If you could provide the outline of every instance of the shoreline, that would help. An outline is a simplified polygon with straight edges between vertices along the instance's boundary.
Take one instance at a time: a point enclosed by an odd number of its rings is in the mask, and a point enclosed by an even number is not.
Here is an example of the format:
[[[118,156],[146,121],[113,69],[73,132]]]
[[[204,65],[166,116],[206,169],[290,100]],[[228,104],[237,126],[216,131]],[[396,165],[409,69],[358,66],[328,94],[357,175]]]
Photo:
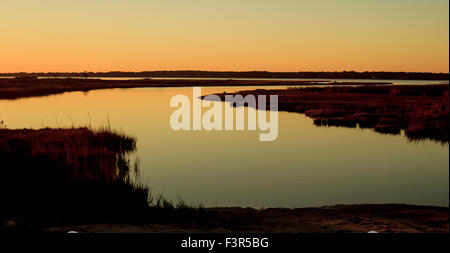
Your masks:
[[[285,208],[271,208],[259,209],[236,207],[224,207],[206,208],[202,211],[211,218],[199,222],[195,220],[172,222],[160,222],[148,224],[105,223],[101,224],[95,223],[47,228],[45,232],[64,233],[68,231],[76,231],[80,233],[231,233],[235,232],[242,233],[366,233],[373,230],[379,233],[449,233],[448,215],[449,211],[448,207],[422,206],[399,204],[352,204],[320,207],[300,208],[289,209]]]
[[[236,92],[214,94],[224,101],[226,96],[234,96],[238,94],[243,96],[250,95],[256,96],[261,95],[278,95],[278,110],[295,113],[303,114],[312,119],[314,124],[319,127],[328,126],[355,128],[357,127],[371,129],[379,133],[397,135],[404,131],[407,138],[412,141],[425,139],[429,139],[443,143],[449,143],[448,129],[449,125],[449,84],[437,84],[435,85],[389,85],[367,86],[341,87],[290,87],[286,89],[265,89],[247,90]],[[248,107],[248,102],[243,104]]]
[[[294,81],[288,80],[284,81],[276,80],[220,80],[206,79],[202,80],[186,79],[148,79],[126,80],[111,80],[89,79],[76,79],[72,78],[54,79],[22,78],[14,78],[10,79],[0,79],[0,99],[7,99],[12,100],[22,98],[44,96],[76,91],[88,92],[92,90],[122,88],[147,88],[186,87],[193,87],[197,86],[204,87],[217,87],[256,86],[324,86],[331,85],[335,86],[356,85],[365,85],[369,86],[386,85],[393,84],[389,82],[334,82],[306,80],[304,81]]]

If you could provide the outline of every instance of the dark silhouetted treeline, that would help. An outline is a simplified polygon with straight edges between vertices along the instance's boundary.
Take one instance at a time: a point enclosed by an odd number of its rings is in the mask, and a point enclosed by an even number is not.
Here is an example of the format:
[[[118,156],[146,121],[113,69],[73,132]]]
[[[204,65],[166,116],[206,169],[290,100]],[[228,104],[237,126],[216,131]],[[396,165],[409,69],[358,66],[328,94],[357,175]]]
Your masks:
[[[287,79],[302,78],[344,79],[373,79],[396,80],[449,80],[449,73],[412,72],[357,72],[353,71],[333,72],[279,72],[257,71],[244,71],[240,72],[236,71],[154,71],[132,72],[113,71],[109,72],[62,72],[34,73],[0,73],[0,76],[26,76],[49,77],[138,77],[181,78],[283,78]]]

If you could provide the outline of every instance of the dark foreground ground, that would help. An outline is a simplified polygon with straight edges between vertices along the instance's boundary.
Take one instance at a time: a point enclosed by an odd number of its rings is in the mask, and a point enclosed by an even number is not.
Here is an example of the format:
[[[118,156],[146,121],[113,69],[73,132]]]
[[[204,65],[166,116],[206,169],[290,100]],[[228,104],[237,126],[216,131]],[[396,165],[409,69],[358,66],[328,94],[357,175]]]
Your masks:
[[[270,233],[364,233],[375,231],[379,233],[449,233],[448,208],[404,205],[392,205],[347,205],[316,208],[286,209],[267,209],[259,210],[248,208],[208,208],[203,210],[206,217],[211,217],[205,222],[193,220],[176,223],[170,222],[138,225],[113,223],[99,224],[89,224],[48,228],[47,232],[61,232],[76,231],[80,233],[195,233],[210,232],[225,233],[229,232]]]
[[[448,219],[449,209],[442,207],[426,207],[406,205],[351,205],[314,208],[288,209],[214,208],[192,207],[181,200],[176,203],[169,202],[161,195],[153,195],[147,185],[140,183],[138,175],[139,170],[129,161],[128,154],[136,149],[136,140],[132,137],[107,129],[74,128],[70,129],[12,130],[0,128],[0,161],[1,165],[0,190],[0,231],[29,232],[65,232],[73,230],[81,232],[258,232],[367,232],[373,230],[380,232],[426,232],[449,233]]]

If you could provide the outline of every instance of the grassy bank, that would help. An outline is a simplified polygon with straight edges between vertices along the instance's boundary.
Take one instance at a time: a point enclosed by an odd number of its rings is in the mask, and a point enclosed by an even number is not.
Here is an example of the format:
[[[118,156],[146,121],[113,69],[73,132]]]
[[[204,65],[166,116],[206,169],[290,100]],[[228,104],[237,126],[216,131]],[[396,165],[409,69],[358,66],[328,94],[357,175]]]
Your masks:
[[[314,123],[318,126],[335,126],[369,128],[381,133],[392,134],[400,134],[403,129],[410,140],[425,139],[430,139],[442,142],[449,142],[449,85],[438,85],[367,86],[353,87],[321,87],[291,88],[279,90],[265,90],[261,89],[237,92],[244,96],[248,94],[259,95],[278,95],[279,110],[304,114],[314,119]],[[223,100],[227,93],[218,94]]]
[[[94,130],[86,128],[33,130],[29,129],[13,130],[2,128],[0,132],[0,166],[2,174],[0,178],[0,202],[2,206],[0,210],[0,230],[13,231],[42,231],[50,227],[113,222],[124,224],[157,224],[171,222],[182,224],[192,222],[205,223],[209,216],[201,206],[195,207],[189,205],[182,200],[174,203],[159,195],[152,194],[148,185],[140,181],[138,164],[130,162],[129,155],[136,149],[136,139],[127,135],[107,129]]]
[[[389,84],[389,82],[332,82],[334,83],[319,81],[290,81],[268,80],[185,80],[181,79],[161,80],[144,79],[134,80],[111,80],[89,79],[75,79],[71,78],[57,79],[18,78],[0,79],[0,99],[14,99],[26,97],[42,96],[67,92],[72,91],[87,91],[99,89],[124,88],[149,87],[186,87],[201,86],[205,87],[210,86],[287,86],[310,85],[325,85],[329,84],[338,85],[356,84],[367,85],[372,85]]]
[[[129,137],[122,134],[104,130],[93,131],[86,128],[73,129],[12,130],[0,129],[0,163],[1,168],[0,199],[2,206],[0,215],[4,225],[10,221],[17,223],[16,229],[23,230],[38,230],[45,226],[61,223],[131,217],[132,214],[141,212],[147,207],[148,189],[133,181],[132,170],[127,154],[135,149],[135,139]]]

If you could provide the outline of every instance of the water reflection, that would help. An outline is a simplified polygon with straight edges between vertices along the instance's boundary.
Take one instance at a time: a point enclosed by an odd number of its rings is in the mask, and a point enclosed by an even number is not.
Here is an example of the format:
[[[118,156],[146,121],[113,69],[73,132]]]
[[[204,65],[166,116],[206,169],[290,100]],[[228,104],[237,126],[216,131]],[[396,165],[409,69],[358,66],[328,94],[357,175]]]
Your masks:
[[[191,203],[202,203],[207,206],[299,207],[352,203],[400,203],[448,206],[449,146],[427,141],[412,143],[402,136],[393,136],[378,134],[370,130],[353,129],[333,127],[314,127],[312,120],[299,114],[279,112],[279,135],[277,141],[268,143],[258,142],[258,131],[187,131],[175,132],[170,129],[169,118],[174,109],[168,106],[172,95],[181,94],[191,96],[192,88],[182,88],[150,88],[99,90],[86,93],[75,92],[45,97],[20,99],[15,101],[0,101],[0,114],[10,128],[66,127],[89,124],[95,126],[107,124],[108,118],[112,127],[136,135],[138,152],[143,177],[148,179],[154,192],[163,192],[168,199],[176,200],[179,196]],[[224,92],[248,90],[248,87],[202,87],[203,95]]]

